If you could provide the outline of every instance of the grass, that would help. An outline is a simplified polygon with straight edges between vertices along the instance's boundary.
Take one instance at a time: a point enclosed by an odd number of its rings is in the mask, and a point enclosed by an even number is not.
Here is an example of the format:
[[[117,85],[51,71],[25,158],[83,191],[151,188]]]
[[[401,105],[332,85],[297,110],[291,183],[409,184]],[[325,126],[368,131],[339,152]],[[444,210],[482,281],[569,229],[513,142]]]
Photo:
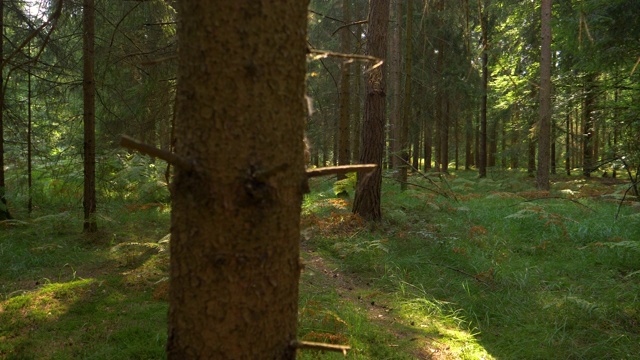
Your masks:
[[[459,172],[447,177],[431,177],[432,183],[415,174],[410,181],[421,186],[403,192],[388,178],[383,185],[383,222],[369,225],[350,213],[350,199],[337,192],[351,192],[352,180],[335,185],[329,179],[316,179],[303,204],[301,255],[307,266],[302,274],[299,313],[299,337],[304,340],[349,345],[348,359],[632,359],[640,352],[640,209],[631,202],[618,207],[624,185],[562,177],[554,178],[551,192],[535,191],[532,179],[516,172],[491,172],[488,179],[477,179],[475,172]],[[165,359],[167,304],[166,300],[167,248],[157,242],[168,233],[169,210],[160,206],[127,206],[115,202],[100,210],[101,233],[91,240],[80,236],[79,214],[64,212],[55,215],[33,214],[34,221],[4,223],[0,239],[0,359]],[[342,359],[342,354],[307,350],[299,352],[300,359]]]

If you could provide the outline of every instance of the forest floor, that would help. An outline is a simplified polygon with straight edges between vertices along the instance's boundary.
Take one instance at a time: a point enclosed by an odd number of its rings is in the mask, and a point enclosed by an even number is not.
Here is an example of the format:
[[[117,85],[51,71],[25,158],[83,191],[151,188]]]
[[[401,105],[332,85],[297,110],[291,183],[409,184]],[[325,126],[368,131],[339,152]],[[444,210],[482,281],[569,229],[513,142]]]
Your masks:
[[[492,172],[488,179],[478,179],[472,171],[445,176],[412,174],[412,186],[403,193],[395,182],[385,177],[383,189],[383,222],[370,225],[350,213],[350,198],[334,194],[352,191],[353,178],[337,183],[328,179],[315,179],[303,204],[301,254],[305,267],[300,280],[299,337],[305,340],[350,345],[347,359],[633,359],[640,353],[640,210],[635,201],[620,201],[628,187],[624,181],[555,176],[551,192],[537,191],[525,173]],[[79,234],[79,215],[65,210],[55,214],[35,214],[30,221],[17,220],[0,223],[0,359],[163,359],[166,336],[168,251],[165,237],[169,228],[169,208],[153,205],[119,203],[100,208],[100,233],[90,240]],[[302,359],[343,359],[343,354],[305,350],[298,355]]]

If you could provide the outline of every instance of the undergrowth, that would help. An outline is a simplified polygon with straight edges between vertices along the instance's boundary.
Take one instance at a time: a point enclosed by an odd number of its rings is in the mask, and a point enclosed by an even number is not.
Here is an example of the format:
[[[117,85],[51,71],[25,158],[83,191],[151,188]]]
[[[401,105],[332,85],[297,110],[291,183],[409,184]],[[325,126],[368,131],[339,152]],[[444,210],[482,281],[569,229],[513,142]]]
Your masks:
[[[620,203],[626,184],[561,177],[555,178],[551,192],[536,191],[526,174],[493,171],[487,179],[477,179],[475,172],[461,172],[445,176],[410,176],[411,187],[403,193],[391,178],[385,178],[383,189],[383,222],[371,224],[350,213],[354,182],[352,177],[336,185],[332,179],[315,179],[303,203],[301,255],[306,266],[300,280],[299,339],[350,346],[348,359],[632,359],[640,352],[640,208],[633,200]],[[90,238],[82,236],[79,208],[58,202],[36,208],[28,220],[26,213],[16,212],[18,220],[1,222],[0,241],[0,359],[165,359],[167,297],[169,208],[163,202],[164,196],[137,196],[133,187],[131,196],[112,196],[104,192],[98,219],[100,233]],[[342,359],[343,354],[305,350],[299,352],[300,359]],[[114,168],[112,175],[122,171],[132,174],[151,169],[149,162]]]

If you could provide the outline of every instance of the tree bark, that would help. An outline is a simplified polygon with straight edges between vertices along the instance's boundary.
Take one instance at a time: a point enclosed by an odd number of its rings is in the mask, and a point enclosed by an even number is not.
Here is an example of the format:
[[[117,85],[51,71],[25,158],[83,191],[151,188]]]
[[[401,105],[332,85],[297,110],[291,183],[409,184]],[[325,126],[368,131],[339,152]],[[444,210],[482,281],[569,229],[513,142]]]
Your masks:
[[[583,111],[583,121],[584,125],[583,130],[583,176],[590,177],[591,172],[594,170],[594,158],[593,141],[595,129],[594,111],[595,103],[595,87],[596,75],[590,74],[586,76],[585,85],[585,91]]]
[[[0,220],[10,219],[11,217],[8,208],[5,194],[6,193],[4,153],[4,103],[5,99],[4,86],[4,74],[3,70],[4,66],[4,54],[3,50],[4,46],[4,0],[0,0]]]
[[[401,37],[402,7],[401,0],[391,0],[390,7],[390,18],[392,19],[390,23],[389,58],[388,64],[389,84],[389,141],[389,168],[395,168],[405,165],[395,157],[399,156],[402,148],[401,141],[401,129],[402,125],[401,106],[402,99],[401,88],[401,47],[400,49]]]
[[[482,89],[480,123],[479,144],[478,161],[479,177],[482,178],[486,177],[487,173],[487,119],[488,73],[488,31],[487,27],[488,17],[488,11],[486,3],[485,6],[481,8],[480,20],[481,28],[482,42],[483,50],[481,60],[482,58]]]
[[[96,163],[95,124],[95,70],[94,66],[95,60],[94,56],[95,44],[95,4],[94,0],[83,0],[83,86],[84,116],[83,120],[84,124],[84,189],[83,198],[84,220],[83,230],[87,233],[97,232],[97,225],[95,217],[96,211],[96,193],[95,170]]]
[[[550,161],[551,117],[552,116],[551,93],[551,14],[552,0],[542,0],[541,5],[541,52],[540,71],[541,75],[540,88],[540,118],[538,126],[538,161],[536,179],[536,185],[539,190],[550,190],[550,185],[549,181]]]
[[[350,74],[351,70],[350,61],[343,61],[341,65],[340,96],[339,144],[338,165],[346,165],[350,164],[350,123],[351,121],[350,116],[351,112],[350,103]],[[344,27],[341,31],[341,52],[346,54],[351,52],[351,32],[350,27]],[[347,25],[351,21],[350,8],[350,0],[342,0],[343,20]],[[346,179],[346,174],[337,174],[337,180]]]
[[[365,109],[363,123],[362,150],[359,163],[368,164],[375,164],[379,165],[370,175],[358,176],[357,192],[354,201],[353,212],[360,215],[366,220],[377,221],[381,220],[381,190],[382,170],[381,166],[384,153],[385,100],[384,65],[376,64],[371,66],[367,74]],[[387,34],[389,15],[389,0],[371,0],[370,5],[367,38],[367,54],[384,60],[387,43]]]
[[[409,160],[409,150],[410,146],[409,131],[409,122],[411,121],[412,107],[411,101],[412,61],[412,28],[413,21],[412,0],[407,0],[407,16],[405,44],[406,53],[405,54],[405,76],[402,118],[399,135],[399,145],[400,155],[403,160],[400,166],[399,178],[402,192],[407,189],[407,171]],[[399,16],[400,20],[403,17]]]
[[[307,0],[284,0],[272,2],[179,0],[179,58],[176,130],[176,153],[193,164],[193,170],[177,167],[172,192],[172,207],[169,327],[167,350],[169,359],[295,359],[295,350],[291,344],[296,339],[298,303],[300,215],[302,197],[306,179],[303,135],[306,115],[305,93]]]

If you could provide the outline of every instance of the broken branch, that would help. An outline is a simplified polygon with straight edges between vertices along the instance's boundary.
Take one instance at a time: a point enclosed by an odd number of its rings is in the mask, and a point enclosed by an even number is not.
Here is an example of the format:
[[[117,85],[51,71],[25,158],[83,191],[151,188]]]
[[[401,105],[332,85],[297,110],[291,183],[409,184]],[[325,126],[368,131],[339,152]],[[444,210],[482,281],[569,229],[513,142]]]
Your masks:
[[[374,170],[377,166],[376,164],[362,164],[360,165],[349,165],[328,167],[312,169],[306,171],[307,176],[308,178],[336,174],[343,174],[353,172],[359,172],[357,173],[366,172],[370,172]]]
[[[296,349],[310,349],[330,351],[338,352],[342,352],[346,357],[347,352],[352,347],[345,345],[339,345],[322,343],[306,341],[293,340],[291,343],[291,346]]]
[[[159,158],[168,162],[169,163],[188,171],[193,169],[193,164],[174,153],[159,149],[155,147],[138,141],[126,135],[122,135],[120,142],[121,146],[131,149],[152,157]]]

